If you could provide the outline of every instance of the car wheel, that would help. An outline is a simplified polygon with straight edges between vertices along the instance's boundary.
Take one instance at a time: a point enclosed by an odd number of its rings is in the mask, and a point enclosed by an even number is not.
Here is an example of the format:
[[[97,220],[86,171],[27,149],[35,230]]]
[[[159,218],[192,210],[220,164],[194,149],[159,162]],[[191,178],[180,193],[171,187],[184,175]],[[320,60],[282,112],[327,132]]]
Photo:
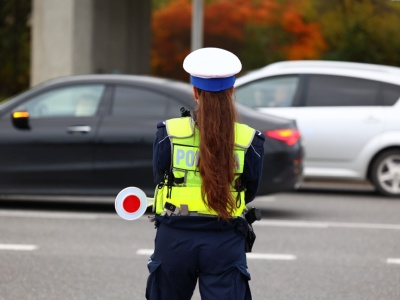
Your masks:
[[[390,196],[400,196],[400,150],[391,150],[383,153],[378,156],[373,163],[371,171],[371,179],[374,185],[379,192],[385,195]]]

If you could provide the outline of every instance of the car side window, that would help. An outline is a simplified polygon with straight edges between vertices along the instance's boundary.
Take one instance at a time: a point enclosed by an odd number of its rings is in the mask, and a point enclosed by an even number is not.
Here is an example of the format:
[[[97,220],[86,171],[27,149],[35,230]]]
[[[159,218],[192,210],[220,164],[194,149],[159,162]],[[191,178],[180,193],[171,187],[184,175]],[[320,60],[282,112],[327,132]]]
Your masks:
[[[100,84],[94,84],[92,85],[79,85],[56,88],[42,93],[31,98],[15,109],[18,110],[27,110],[31,118],[62,117],[81,117],[94,116],[97,112],[100,101],[104,91],[104,85]]]
[[[372,80],[367,80],[356,78],[342,76],[320,75],[310,75],[308,79],[308,86],[305,98],[305,106],[370,106],[379,105],[378,100],[378,96],[380,85],[380,83]]]
[[[289,107],[293,106],[293,102],[299,81],[299,77],[295,75],[284,76],[264,78],[236,88],[236,101],[242,104],[253,108],[266,107]]]
[[[142,117],[149,117],[163,120],[165,117],[169,109],[169,99],[163,94],[146,89],[136,87],[116,86],[115,91],[113,108],[112,109],[112,115],[119,116],[128,116],[133,118]]]
[[[400,98],[400,86],[391,84],[384,84],[383,89],[384,106],[391,106],[395,104]]]

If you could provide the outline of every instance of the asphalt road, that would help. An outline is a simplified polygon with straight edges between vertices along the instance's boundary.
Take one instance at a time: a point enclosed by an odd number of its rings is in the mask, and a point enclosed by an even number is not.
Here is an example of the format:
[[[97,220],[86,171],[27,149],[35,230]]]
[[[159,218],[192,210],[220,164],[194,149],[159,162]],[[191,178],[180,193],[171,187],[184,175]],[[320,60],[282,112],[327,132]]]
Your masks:
[[[383,198],[367,191],[344,191],[336,189],[319,191],[312,190],[257,198],[253,205],[263,209],[263,220],[254,224],[257,238],[253,253],[248,255],[249,270],[252,276],[251,285],[253,299],[296,300],[330,299],[341,300],[400,300],[400,199]],[[153,224],[147,221],[146,216],[136,221],[124,221],[115,214],[113,204],[76,203],[0,200],[0,300],[30,299],[144,299],[144,290],[148,273],[146,263],[152,250],[155,231]],[[197,300],[201,298],[197,290],[193,298]]]

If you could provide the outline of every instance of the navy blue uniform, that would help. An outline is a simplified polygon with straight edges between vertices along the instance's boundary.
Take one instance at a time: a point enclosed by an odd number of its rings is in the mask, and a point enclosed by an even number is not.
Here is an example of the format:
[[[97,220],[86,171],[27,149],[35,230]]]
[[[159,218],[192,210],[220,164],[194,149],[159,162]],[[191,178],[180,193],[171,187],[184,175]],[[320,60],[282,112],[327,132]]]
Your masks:
[[[250,276],[247,267],[245,248],[245,237],[248,226],[244,218],[234,218],[229,223],[219,220],[215,217],[173,216],[160,216],[156,215],[157,232],[155,242],[155,250],[148,263],[149,275],[146,291],[146,299],[155,300],[165,299],[169,300],[176,299],[182,300],[191,299],[198,279],[200,292],[202,299],[239,300],[251,300],[251,295],[248,283]],[[251,202],[255,197],[261,177],[264,137],[265,136],[257,130],[255,136],[245,155],[244,168],[241,181],[246,188],[245,197],[246,204]],[[153,162],[154,178],[156,183],[163,182],[164,174],[171,168],[171,144],[166,129],[165,123],[159,123],[153,150]]]

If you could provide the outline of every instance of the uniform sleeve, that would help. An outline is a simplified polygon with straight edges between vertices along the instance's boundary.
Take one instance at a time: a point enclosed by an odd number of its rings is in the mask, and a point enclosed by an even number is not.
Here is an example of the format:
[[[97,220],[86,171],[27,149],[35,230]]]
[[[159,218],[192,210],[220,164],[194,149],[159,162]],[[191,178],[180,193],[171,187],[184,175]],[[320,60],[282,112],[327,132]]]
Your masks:
[[[259,131],[257,131],[252,142],[246,153],[245,157],[244,168],[242,176],[242,184],[246,187],[245,196],[245,200],[246,204],[250,202],[255,198],[261,178],[263,165],[264,147],[265,136]]]
[[[153,168],[154,182],[157,183],[163,181],[164,175],[166,171],[169,171],[171,163],[171,147],[170,140],[167,133],[165,122],[161,122],[157,124],[157,130],[156,137],[153,144]]]

